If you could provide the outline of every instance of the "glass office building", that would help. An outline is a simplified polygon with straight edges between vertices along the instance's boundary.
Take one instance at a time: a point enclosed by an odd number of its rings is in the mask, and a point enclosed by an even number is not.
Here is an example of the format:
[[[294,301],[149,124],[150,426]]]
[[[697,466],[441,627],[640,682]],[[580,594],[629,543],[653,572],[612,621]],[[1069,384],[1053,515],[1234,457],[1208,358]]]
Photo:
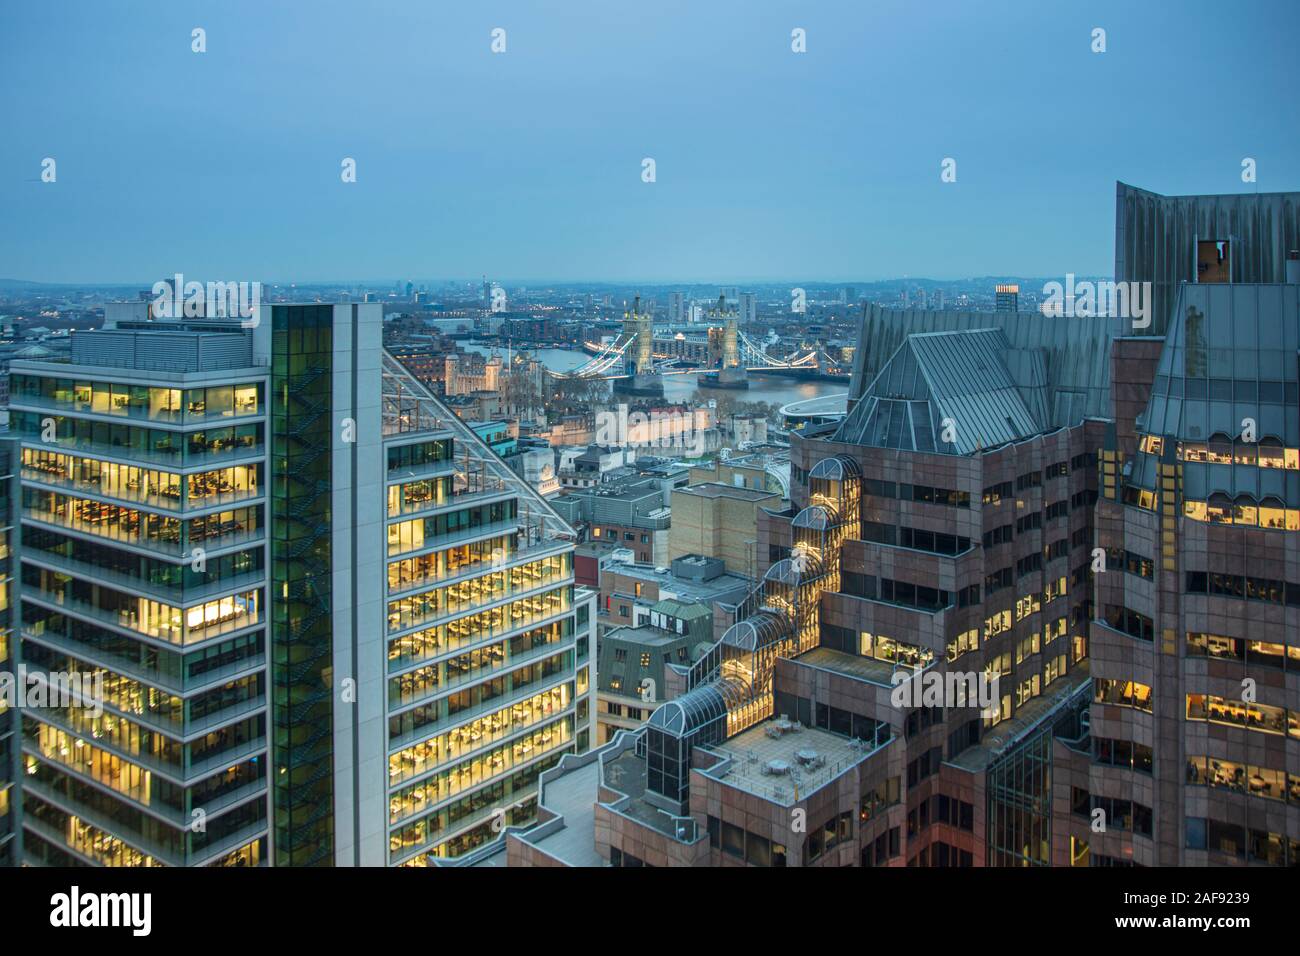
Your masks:
[[[457,857],[498,839],[505,830],[534,821],[539,776],[566,755],[590,747],[593,707],[594,594],[575,593],[572,531],[537,493],[503,464],[475,429],[458,420],[394,359],[383,356],[384,428],[383,653],[386,677],[385,770],[388,863],[416,867]]]
[[[251,335],[234,324],[176,324],[164,335],[109,321],[101,332],[75,334],[69,363],[14,362],[11,377],[17,595],[14,633],[20,662],[30,679],[48,685],[45,706],[24,706],[20,716],[23,861],[49,865],[259,865],[267,856],[268,809],[266,519],[265,514],[267,370],[255,363]]]
[[[73,674],[84,692],[1,715],[0,748],[19,750],[16,785],[0,772],[0,853],[12,853],[17,788],[22,790],[21,858],[31,863],[65,865],[421,865],[494,841],[505,827],[533,819],[537,776],[564,754],[588,747],[591,720],[592,597],[574,596],[572,531],[487,445],[382,350],[380,305],[265,305],[252,321],[154,320],[142,303],[110,306],[103,330],[74,333],[70,363],[15,362],[12,377],[19,576],[16,639],[0,629],[0,665],[9,657],[52,688]]]

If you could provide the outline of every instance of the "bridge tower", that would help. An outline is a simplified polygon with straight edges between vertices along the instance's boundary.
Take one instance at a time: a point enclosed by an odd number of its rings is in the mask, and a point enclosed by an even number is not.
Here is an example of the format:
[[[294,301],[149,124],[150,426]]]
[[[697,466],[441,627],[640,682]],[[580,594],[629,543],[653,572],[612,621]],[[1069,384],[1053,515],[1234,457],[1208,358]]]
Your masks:
[[[728,317],[724,326],[723,341],[723,352],[721,364],[722,369],[736,368],[740,367],[738,324],[737,318],[733,314]]]
[[[629,343],[624,354],[624,370],[626,377],[614,380],[614,391],[624,394],[663,397],[662,377],[655,372],[653,358],[653,331],[651,314],[640,313],[640,297],[636,295],[631,312],[625,312],[622,333]]]
[[[749,387],[747,373],[741,361],[739,342],[738,318],[736,312],[727,308],[724,295],[720,295],[714,315],[722,320],[721,343],[721,354],[716,372],[707,372],[697,377],[697,382],[701,387],[736,389],[745,389]],[[711,337],[714,330],[710,329]]]

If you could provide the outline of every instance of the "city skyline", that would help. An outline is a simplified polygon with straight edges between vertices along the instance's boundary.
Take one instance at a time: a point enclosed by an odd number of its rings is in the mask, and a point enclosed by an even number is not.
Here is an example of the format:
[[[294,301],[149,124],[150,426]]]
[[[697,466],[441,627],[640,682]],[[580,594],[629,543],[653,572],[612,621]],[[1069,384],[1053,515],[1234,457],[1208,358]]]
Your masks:
[[[1293,122],[1298,0],[1049,3],[1021,0],[496,4],[318,0],[56,0],[0,10],[0,81],[7,93],[0,156],[0,864],[16,929],[99,928],[191,940],[198,930],[336,942],[342,924],[397,938],[410,925],[590,926],[590,907],[565,899],[564,870],[716,869],[1018,869],[1041,879],[946,877],[938,935],[1139,928],[1247,929],[1285,920],[1278,871],[1300,866],[1300,131]],[[296,870],[262,877],[350,906],[300,909],[265,891],[205,913],[199,895],[228,869]],[[419,869],[406,899],[320,870]],[[690,929],[730,900],[697,894],[653,926]],[[554,876],[554,897],[512,893],[510,869]],[[938,898],[922,874],[820,878],[906,881],[911,899]]]
[[[754,281],[757,276],[859,277],[1105,274],[1113,208],[1091,199],[1112,182],[1159,183],[1169,195],[1295,190],[1300,132],[1261,119],[1287,110],[1287,30],[1300,24],[1294,4],[1269,4],[1253,19],[1214,4],[1184,4],[1182,17],[1110,3],[1067,14],[1015,2],[994,12],[955,4],[860,9],[850,3],[804,12],[726,3],[701,10],[674,3],[642,13],[586,4],[561,12],[428,10],[408,4],[378,13],[330,3],[308,20],[281,9],[76,4],[71,28],[47,10],[24,10],[0,36],[0,74],[16,95],[0,160],[0,200],[12,213],[0,238],[0,259],[13,280],[92,283],[174,273],[235,278],[443,273],[545,275],[558,282],[605,274],[626,282]],[[1185,97],[1179,78],[1187,61],[1210,62],[1230,83],[1204,83],[1184,112],[1135,106],[1133,90],[1165,103]],[[1188,148],[1189,126],[1214,115],[1214,141]],[[341,164],[355,159],[355,182],[343,182]],[[642,181],[646,158],[655,159],[655,182]],[[55,181],[43,182],[45,159],[55,159]],[[955,160],[955,182],[941,179],[947,159]],[[1254,181],[1242,181],[1244,160],[1253,160]],[[1244,88],[1255,108],[1237,109]]]

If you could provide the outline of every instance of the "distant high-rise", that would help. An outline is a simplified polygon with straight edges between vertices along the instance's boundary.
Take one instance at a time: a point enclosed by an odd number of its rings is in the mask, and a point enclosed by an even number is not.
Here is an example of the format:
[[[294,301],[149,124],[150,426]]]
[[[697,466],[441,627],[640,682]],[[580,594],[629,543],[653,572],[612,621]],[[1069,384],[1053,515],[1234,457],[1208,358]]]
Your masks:
[[[1019,288],[1018,284],[998,284],[995,288],[995,309],[999,312],[1017,312]]]
[[[678,324],[687,321],[686,302],[686,297],[684,292],[669,292],[668,309],[668,320],[670,324]]]
[[[757,294],[750,292],[744,292],[740,294],[739,303],[738,321],[743,324],[751,324],[757,321]]]

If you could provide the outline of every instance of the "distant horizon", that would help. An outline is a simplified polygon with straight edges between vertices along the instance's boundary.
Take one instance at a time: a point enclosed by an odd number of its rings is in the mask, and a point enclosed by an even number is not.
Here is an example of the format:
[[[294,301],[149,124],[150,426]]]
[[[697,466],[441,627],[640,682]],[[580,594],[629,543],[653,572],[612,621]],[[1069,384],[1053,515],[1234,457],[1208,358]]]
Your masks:
[[[756,287],[785,285],[792,282],[828,286],[876,286],[907,282],[945,284],[981,281],[1059,279],[1067,273],[1036,275],[1013,273],[1000,273],[949,278],[904,275],[880,279],[832,279],[804,278],[688,280],[666,279],[584,279],[567,280],[538,278],[487,278],[492,284],[560,288],[581,288],[589,286],[633,287],[641,285],[660,287],[672,286],[709,288],[749,284]],[[263,286],[344,287],[375,285],[391,285],[398,282],[418,284],[482,283],[483,277],[435,278],[390,277],[374,279],[284,280],[248,280],[261,282]],[[122,288],[144,291],[163,279],[144,280],[137,282],[60,281],[56,282],[0,277],[0,289],[12,284],[42,288]],[[1112,274],[1073,272],[1076,277],[1092,279],[1112,279]],[[192,281],[224,281],[220,279],[203,277]]]

